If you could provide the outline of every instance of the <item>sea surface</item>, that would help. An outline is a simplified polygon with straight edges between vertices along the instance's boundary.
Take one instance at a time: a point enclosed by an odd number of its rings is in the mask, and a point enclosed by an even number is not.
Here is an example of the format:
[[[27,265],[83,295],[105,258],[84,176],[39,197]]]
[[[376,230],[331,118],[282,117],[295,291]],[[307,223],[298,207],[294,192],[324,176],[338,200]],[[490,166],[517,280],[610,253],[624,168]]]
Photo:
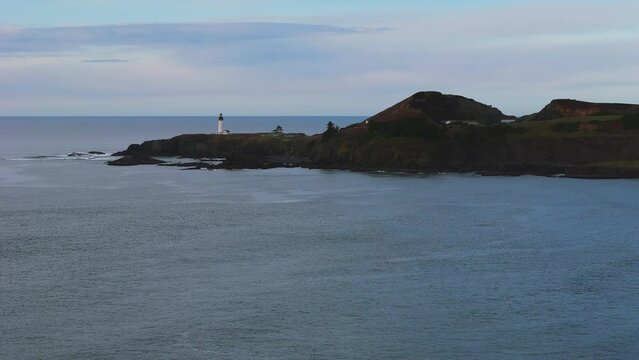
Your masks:
[[[117,151],[134,142],[192,132],[209,132],[216,127],[212,118],[1,118],[0,123],[0,359],[637,359],[639,348],[639,180],[587,180],[534,177],[484,177],[467,174],[416,175],[299,169],[188,171],[152,166],[106,167],[107,155],[66,156],[69,152]],[[328,119],[342,126],[362,118],[227,118],[227,127],[238,132],[268,130],[279,124],[289,131],[321,133]]]

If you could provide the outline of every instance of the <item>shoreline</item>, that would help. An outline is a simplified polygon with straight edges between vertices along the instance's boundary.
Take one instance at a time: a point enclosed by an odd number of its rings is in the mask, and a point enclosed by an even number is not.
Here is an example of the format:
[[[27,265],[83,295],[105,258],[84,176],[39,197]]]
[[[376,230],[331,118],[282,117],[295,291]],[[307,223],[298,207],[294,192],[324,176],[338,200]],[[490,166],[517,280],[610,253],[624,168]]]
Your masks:
[[[639,114],[619,115],[601,114],[602,109],[618,110],[615,104],[594,104],[560,100],[554,101],[539,113],[541,117],[560,116],[549,120],[497,120],[504,115],[492,108],[469,99],[436,93],[418,93],[412,97],[362,122],[353,124],[341,129],[329,121],[325,133],[310,136],[297,133],[282,133],[281,128],[270,133],[218,134],[182,134],[169,139],[148,140],[140,144],[132,144],[125,150],[112,155],[123,157],[108,164],[127,166],[145,164],[185,167],[192,169],[264,169],[282,167],[298,167],[372,172],[381,171],[412,173],[475,173],[486,176],[515,176],[528,175],[592,179],[628,179],[639,178]],[[195,159],[183,165],[166,163],[153,157],[173,156]],[[426,114],[445,105],[452,105],[446,114],[435,114],[440,118],[437,122]],[[446,121],[456,115],[470,117],[478,121],[463,120]],[[594,115],[566,117],[576,111],[588,114],[595,110],[600,111]],[[203,159],[226,159],[214,164]],[[423,116],[413,117],[416,110],[424,112]],[[571,110],[564,114],[558,112],[567,106]]]
[[[479,176],[498,176],[515,177],[528,175],[533,176],[557,178],[588,179],[594,180],[599,179],[639,179],[639,168],[600,166],[585,165],[587,166],[564,165],[564,166],[533,164],[510,166],[504,166],[500,168],[432,169],[381,167],[347,166],[336,166],[325,164],[316,164],[299,161],[291,162],[255,161],[248,163],[227,162],[227,159],[216,159],[216,165],[208,159],[203,159],[183,157],[179,158],[187,161],[170,162],[149,156],[126,156],[106,163],[112,166],[127,166],[150,165],[179,168],[183,170],[260,170],[280,168],[300,168],[316,170],[329,170],[371,173],[403,174],[410,175],[461,174],[471,174]]]

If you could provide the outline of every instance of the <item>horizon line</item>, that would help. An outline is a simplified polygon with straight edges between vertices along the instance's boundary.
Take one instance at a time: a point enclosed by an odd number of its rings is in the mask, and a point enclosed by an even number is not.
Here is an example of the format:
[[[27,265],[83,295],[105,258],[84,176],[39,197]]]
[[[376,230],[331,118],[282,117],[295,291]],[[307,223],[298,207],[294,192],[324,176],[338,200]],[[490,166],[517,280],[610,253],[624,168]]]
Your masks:
[[[159,118],[166,117],[164,118],[173,117],[214,117],[217,119],[219,113],[214,114],[204,115],[0,115],[0,118],[32,118],[36,117],[45,118],[80,117],[112,117],[152,117]],[[373,115],[228,115],[224,114],[224,118],[231,117],[369,117]]]

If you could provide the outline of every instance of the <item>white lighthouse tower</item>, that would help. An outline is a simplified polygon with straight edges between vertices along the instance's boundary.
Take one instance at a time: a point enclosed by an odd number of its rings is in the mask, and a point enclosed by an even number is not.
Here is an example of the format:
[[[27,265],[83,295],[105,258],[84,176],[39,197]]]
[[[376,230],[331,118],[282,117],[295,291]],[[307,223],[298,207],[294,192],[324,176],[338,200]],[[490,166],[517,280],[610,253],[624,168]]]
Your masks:
[[[224,134],[223,115],[224,114],[220,113],[218,118],[218,122],[217,133],[218,135],[222,135]]]

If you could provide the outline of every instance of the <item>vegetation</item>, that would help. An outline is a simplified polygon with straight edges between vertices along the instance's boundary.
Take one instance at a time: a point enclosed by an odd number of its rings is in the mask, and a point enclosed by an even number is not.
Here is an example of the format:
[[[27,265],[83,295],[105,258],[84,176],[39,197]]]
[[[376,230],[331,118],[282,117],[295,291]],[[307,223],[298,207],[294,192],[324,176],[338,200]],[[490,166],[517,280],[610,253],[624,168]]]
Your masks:
[[[443,136],[444,131],[442,127],[423,120],[415,119],[410,120],[396,121],[387,121],[383,122],[379,121],[369,121],[368,128],[369,133],[381,135],[388,137],[418,137],[430,139],[437,139]]]
[[[357,170],[388,169],[406,171],[479,171],[489,174],[527,174],[550,175],[561,173],[577,177],[639,177],[639,156],[637,145],[639,137],[639,114],[618,115],[623,104],[612,104],[593,116],[564,117],[565,114],[593,113],[592,104],[563,100],[554,101],[541,112],[527,118],[541,121],[521,121],[510,124],[500,124],[505,115],[497,110],[469,99],[432,92],[416,94],[392,108],[370,118],[364,123],[358,123],[341,129],[332,122],[327,122],[325,131],[319,136],[307,136],[303,134],[283,134],[283,128],[279,125],[268,133],[232,135],[222,137],[205,134],[182,135],[171,139],[149,141],[139,145],[133,145],[123,154],[137,162],[148,156],[227,157],[227,168],[263,168],[271,166],[302,166],[324,168]],[[457,119],[445,126],[446,119]]]
[[[639,160],[628,160],[626,161],[613,161],[595,164],[592,165],[594,165],[611,168],[624,168],[639,169]]]
[[[527,130],[527,136],[534,137],[577,137],[591,134],[593,130],[597,128],[599,124],[613,124],[622,118],[618,115],[607,115],[605,116],[588,116],[561,118],[550,120],[523,122],[517,125]]]
[[[559,122],[554,124],[549,128],[553,131],[559,133],[571,133],[576,132],[578,131],[580,127],[580,123],[576,122]]]
[[[636,131],[639,130],[639,114],[630,114],[623,116],[620,120],[621,124],[621,128],[624,130]]]
[[[338,136],[339,134],[339,127],[330,121],[327,123],[327,127],[326,132],[322,133],[322,140],[327,140]]]
[[[481,134],[485,137],[499,137],[504,136],[510,134],[522,134],[527,132],[528,130],[520,126],[515,125],[499,124],[494,124],[496,125],[491,125],[476,127]]]
[[[230,166],[260,166],[275,163],[299,164],[303,166],[358,170],[385,169],[407,171],[485,171],[499,173],[531,173],[540,174],[571,173],[577,176],[589,175],[639,177],[639,157],[636,153],[635,139],[639,133],[639,116],[589,117],[552,120],[534,123],[463,126],[440,126],[427,122],[407,121],[403,123],[369,122],[369,130],[362,126],[341,130],[331,121],[322,136],[264,134],[240,134],[221,137],[202,134],[179,136],[171,139],[151,141],[131,146],[127,155],[143,154],[152,156],[223,157],[231,159]],[[622,137],[597,135],[600,130],[622,132],[622,123],[624,129],[638,129]]]
[[[608,134],[623,131],[639,131],[639,114],[629,114],[624,116],[614,115],[603,115],[564,119],[560,120],[552,120],[535,124],[539,128],[546,126],[553,132],[563,134],[573,134],[604,133]]]

